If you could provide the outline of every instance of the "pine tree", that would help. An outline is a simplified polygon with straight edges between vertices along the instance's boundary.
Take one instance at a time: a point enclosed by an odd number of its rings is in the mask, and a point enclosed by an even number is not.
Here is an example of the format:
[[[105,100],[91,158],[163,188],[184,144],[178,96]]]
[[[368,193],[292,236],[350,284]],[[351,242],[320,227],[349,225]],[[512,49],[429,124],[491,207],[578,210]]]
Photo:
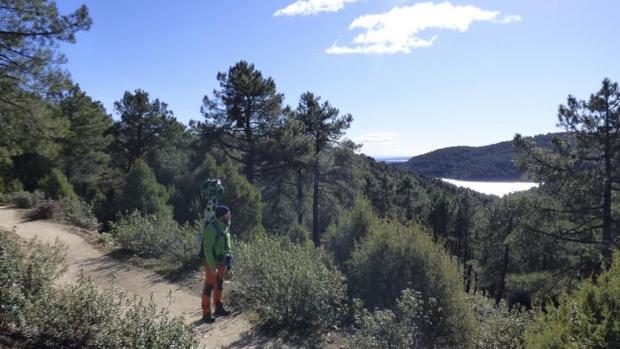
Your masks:
[[[320,243],[319,204],[321,172],[320,163],[320,156],[328,147],[332,145],[340,139],[346,129],[348,129],[353,119],[350,114],[340,115],[339,110],[333,107],[326,101],[322,103],[319,97],[309,92],[305,92],[301,97],[294,116],[303,123],[305,127],[305,133],[312,139],[314,157],[312,166],[313,178],[313,190],[312,203],[313,218],[312,231],[313,241],[317,247]]]
[[[76,199],[77,197],[71,184],[67,178],[60,170],[56,169],[52,169],[50,173],[40,181],[39,187],[44,191],[47,197],[54,200],[58,200],[65,197],[72,199]]]
[[[572,222],[572,226],[565,228],[560,227],[554,231],[538,231],[542,234],[551,235],[559,239],[587,244],[599,244],[606,264],[610,265],[613,252],[617,245],[616,236],[620,214],[618,210],[617,199],[620,192],[620,91],[617,84],[605,79],[600,90],[585,101],[569,96],[566,105],[560,106],[558,114],[559,125],[569,132],[568,140],[555,139],[551,151],[547,151],[529,144],[518,134],[513,141],[520,151],[520,165],[543,184],[542,190],[558,200],[560,208],[547,208],[555,213],[555,219]],[[530,227],[532,231],[537,231],[537,227]]]
[[[42,174],[49,172],[51,167],[46,162],[54,159],[59,149],[55,141],[66,131],[66,124],[56,118],[52,107],[46,98],[55,96],[67,86],[68,74],[60,68],[66,58],[55,49],[60,42],[74,43],[77,31],[90,29],[91,21],[86,6],[82,6],[68,15],[60,15],[54,1],[40,0],[0,0],[0,178],[0,182],[10,183],[15,180],[28,181],[26,189],[33,190]]]
[[[227,157],[242,165],[245,176],[252,184],[260,174],[261,154],[262,143],[273,127],[281,113],[283,96],[277,92],[275,82],[270,78],[265,78],[255,66],[245,61],[241,61],[229,68],[227,73],[221,72],[217,74],[220,90],[213,90],[213,97],[205,96],[201,110],[205,118],[205,123],[198,124],[205,138],[214,137],[224,150]]]
[[[136,159],[133,163],[126,177],[125,182],[116,207],[120,209],[122,213],[132,212],[136,210],[145,215],[156,214],[171,214],[171,209],[167,204],[170,195],[166,188],[157,182],[154,172],[142,159]]]
[[[266,212],[265,223],[271,230],[284,231],[295,222],[299,226],[304,224],[304,217],[307,213],[307,201],[306,184],[308,180],[308,171],[311,160],[311,141],[305,133],[304,125],[287,111],[284,118],[271,133],[270,137],[266,139],[263,150],[266,165],[261,172],[269,175],[259,183],[262,190],[262,196],[266,204]]]
[[[231,162],[227,161],[219,166],[211,155],[206,155],[201,165],[191,173],[184,176],[180,179],[172,200],[176,220],[183,222],[192,221],[201,217],[204,207],[204,203],[199,189],[206,178],[220,178],[225,189],[223,197],[220,203],[226,205],[231,209],[232,217],[231,233],[242,239],[247,239],[263,231],[262,223],[263,207],[260,194],[256,188],[250,184],[247,180]]]
[[[133,162],[140,158],[144,158],[178,140],[183,134],[184,126],[175,119],[173,112],[168,109],[168,105],[158,99],[151,101],[147,92],[142,90],[137,90],[133,93],[126,92],[121,100],[114,103],[116,111],[120,114],[121,120],[115,123],[112,130],[115,137],[113,148],[117,165],[127,171],[132,167]]]
[[[67,137],[62,140],[63,147],[59,161],[65,173],[79,195],[88,199],[93,198],[101,181],[105,170],[110,160],[110,156],[107,151],[114,138],[108,133],[112,125],[112,119],[100,102],[94,101],[81,90],[76,84],[60,102],[60,109],[63,117],[69,121],[69,131]]]
[[[60,15],[55,2],[46,0],[0,0],[0,102],[14,105],[20,102],[13,99],[13,91],[22,90],[39,94],[46,94],[50,92],[57,92],[67,83],[67,73],[61,70],[59,65],[65,62],[65,57],[55,50],[59,42],[75,43],[75,33],[81,30],[88,30],[92,22],[88,14],[87,7],[83,5],[72,13],[68,15]]]

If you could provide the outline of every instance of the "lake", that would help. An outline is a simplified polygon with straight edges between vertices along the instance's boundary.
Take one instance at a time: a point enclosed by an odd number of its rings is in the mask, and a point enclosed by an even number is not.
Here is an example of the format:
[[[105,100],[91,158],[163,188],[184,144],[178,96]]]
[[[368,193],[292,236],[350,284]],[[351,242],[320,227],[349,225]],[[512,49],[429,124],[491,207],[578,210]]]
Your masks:
[[[408,161],[411,157],[410,156],[404,157],[375,157],[374,159],[378,162],[383,162],[388,164],[397,163],[403,163]]]
[[[525,191],[538,186],[538,183],[528,182],[491,182],[473,181],[453,180],[455,179],[440,178],[444,181],[460,187],[465,187],[484,194],[501,196],[518,191]]]

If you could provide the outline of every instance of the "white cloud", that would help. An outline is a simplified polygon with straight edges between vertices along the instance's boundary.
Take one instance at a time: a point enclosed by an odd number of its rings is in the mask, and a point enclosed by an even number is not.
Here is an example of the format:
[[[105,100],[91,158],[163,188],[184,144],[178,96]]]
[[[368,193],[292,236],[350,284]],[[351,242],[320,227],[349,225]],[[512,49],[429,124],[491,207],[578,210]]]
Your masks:
[[[275,12],[273,16],[294,16],[301,15],[303,16],[312,15],[324,12],[336,12],[342,9],[347,4],[356,2],[360,0],[299,0]]]
[[[442,30],[453,30],[461,32],[467,31],[473,22],[484,21],[499,23],[508,23],[522,21],[521,17],[517,15],[509,15],[499,19],[500,12],[485,10],[470,5],[464,6],[453,5],[448,2],[438,3],[426,2],[402,7],[395,7],[387,13],[367,15],[356,18],[349,26],[349,30],[360,29],[365,31],[353,38],[353,44],[349,46],[341,46],[336,42],[325,51],[329,54],[340,54],[363,53],[383,54],[410,53],[413,48],[422,48],[431,46],[437,37],[423,38],[418,35],[429,29]]]
[[[520,22],[523,20],[521,16],[517,15],[508,15],[502,18],[503,19],[496,20],[496,23],[505,24],[516,22]]]
[[[392,132],[371,132],[352,138],[357,143],[392,143],[399,138],[399,134]]]

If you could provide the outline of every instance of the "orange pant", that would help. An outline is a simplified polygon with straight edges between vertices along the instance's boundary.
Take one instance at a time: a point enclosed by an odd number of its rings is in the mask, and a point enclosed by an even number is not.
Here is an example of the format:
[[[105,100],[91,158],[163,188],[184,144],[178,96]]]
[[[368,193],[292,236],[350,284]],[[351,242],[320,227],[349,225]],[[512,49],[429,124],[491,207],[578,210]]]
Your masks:
[[[205,281],[203,290],[202,295],[202,305],[203,315],[211,315],[211,297],[213,293],[213,300],[216,305],[222,305],[222,291],[223,287],[224,277],[226,273],[226,267],[222,265],[218,265],[215,272],[211,270],[208,266],[205,266]]]

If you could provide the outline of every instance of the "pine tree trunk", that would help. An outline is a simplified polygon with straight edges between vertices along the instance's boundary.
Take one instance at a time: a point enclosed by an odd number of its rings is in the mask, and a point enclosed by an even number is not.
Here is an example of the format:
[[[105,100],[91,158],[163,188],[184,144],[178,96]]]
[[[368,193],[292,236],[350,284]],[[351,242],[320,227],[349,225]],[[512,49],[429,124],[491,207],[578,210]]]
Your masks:
[[[245,173],[247,180],[252,184],[254,184],[254,174],[255,158],[256,152],[255,145],[251,123],[251,109],[248,104],[245,115],[245,140],[248,145],[248,151],[245,157],[246,162]]]
[[[612,199],[612,172],[610,139],[611,135],[607,134],[606,137],[605,152],[604,156],[605,160],[605,166],[604,171],[605,175],[604,182],[603,213],[603,232],[602,236],[603,248],[603,255],[606,265],[610,266],[612,262],[613,248],[613,229],[612,224],[613,224],[611,211]]]
[[[506,244],[505,246],[503,262],[501,273],[498,279],[496,288],[495,299],[496,305],[498,305],[504,296],[506,283],[506,278],[508,267],[509,250],[509,246]]]
[[[319,220],[319,183],[320,177],[319,158],[319,154],[317,150],[314,168],[314,177],[313,200],[313,239],[315,246],[319,247],[320,243]]]
[[[465,290],[468,294],[470,288],[471,278],[471,265],[467,264],[469,256],[468,255],[468,232],[466,228],[465,230],[464,228],[462,240],[463,238],[462,247],[463,248],[462,255],[462,262],[464,266],[464,276],[463,274],[465,285]]]
[[[246,161],[245,174],[248,181],[252,184],[254,184],[254,164],[255,160],[254,153],[251,149],[246,155],[245,159]]]
[[[303,175],[301,167],[297,169],[297,210],[298,216],[297,221],[299,225],[303,225]]]
[[[472,265],[466,265],[465,270],[466,268],[465,283],[465,292],[468,293],[469,293],[471,289],[472,279],[472,269],[473,269]],[[474,293],[475,295],[475,291],[474,289]]]
[[[475,271],[473,272],[474,276],[474,285],[473,294],[476,295],[478,290],[478,284],[479,280],[478,277],[478,273]]]
[[[411,190],[412,189],[408,188],[406,196],[406,220],[408,221],[412,219],[413,218],[411,194]]]

